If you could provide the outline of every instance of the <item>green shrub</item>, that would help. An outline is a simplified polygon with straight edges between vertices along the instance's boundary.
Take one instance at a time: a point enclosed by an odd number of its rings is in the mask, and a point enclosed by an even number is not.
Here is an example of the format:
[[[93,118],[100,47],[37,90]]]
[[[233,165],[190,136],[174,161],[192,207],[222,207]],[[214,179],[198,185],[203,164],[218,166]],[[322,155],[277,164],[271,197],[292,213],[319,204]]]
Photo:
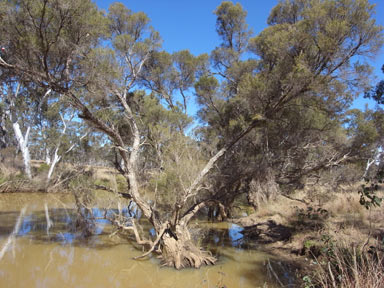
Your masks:
[[[109,179],[103,178],[99,179],[96,179],[94,183],[96,185],[104,186],[107,187],[111,187],[111,183]]]
[[[37,169],[37,173],[40,174],[47,173],[49,171],[50,167],[48,164],[44,163],[42,163]]]
[[[120,175],[116,175],[116,180],[118,192],[126,192],[127,188],[128,188],[127,183],[127,181],[124,176]]]

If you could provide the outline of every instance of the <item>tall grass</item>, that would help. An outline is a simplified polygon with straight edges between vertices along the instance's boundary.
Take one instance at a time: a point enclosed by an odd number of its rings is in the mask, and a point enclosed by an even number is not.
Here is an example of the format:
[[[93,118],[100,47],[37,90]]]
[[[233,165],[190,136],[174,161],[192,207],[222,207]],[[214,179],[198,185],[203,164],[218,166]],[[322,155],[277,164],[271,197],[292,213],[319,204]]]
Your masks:
[[[357,288],[384,288],[384,254],[382,249],[380,250],[376,247],[371,246],[369,249],[359,249],[353,246],[348,247],[344,245],[338,245],[328,244],[323,251],[325,255],[316,259],[318,263],[318,268],[314,274],[313,285],[306,287]]]

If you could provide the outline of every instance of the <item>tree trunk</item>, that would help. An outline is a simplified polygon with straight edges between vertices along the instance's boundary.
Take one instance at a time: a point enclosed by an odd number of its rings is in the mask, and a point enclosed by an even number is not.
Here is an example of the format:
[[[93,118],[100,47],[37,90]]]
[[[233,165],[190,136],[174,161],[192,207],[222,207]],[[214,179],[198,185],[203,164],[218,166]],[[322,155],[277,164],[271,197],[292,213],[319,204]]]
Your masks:
[[[49,170],[47,176],[46,183],[46,187],[48,187],[49,183],[51,178],[56,165],[61,159],[62,158],[58,155],[58,151],[59,147],[57,147],[56,148],[54,154],[54,156],[50,164]],[[59,146],[61,144],[57,145]]]
[[[4,114],[0,116],[0,148],[3,149],[7,147],[8,145],[7,136],[8,132],[6,126],[6,115],[4,112]]]
[[[52,164],[51,163],[50,152],[48,148],[44,149],[46,150],[45,153],[45,163],[48,165]]]
[[[163,264],[178,269],[189,267],[199,268],[203,265],[212,265],[216,262],[216,258],[212,256],[210,252],[202,250],[194,244],[192,240],[188,229],[186,225],[177,224],[173,232],[169,229],[164,232],[162,239],[162,256]]]
[[[29,126],[26,133],[25,136],[23,136],[18,122],[14,122],[12,126],[20,149],[22,153],[24,167],[25,173],[28,179],[32,179],[31,169],[30,162],[31,161],[30,156],[28,144],[28,139],[30,128]]]
[[[187,227],[188,223],[191,219],[199,210],[207,205],[210,200],[201,202],[188,209],[180,219],[178,216],[170,227],[163,231],[166,222],[162,222],[157,215],[157,211],[144,199],[140,193],[137,175],[137,164],[140,151],[140,145],[141,135],[134,114],[126,101],[128,90],[126,89],[123,94],[118,91],[114,91],[115,95],[119,100],[123,107],[125,112],[124,117],[126,121],[130,126],[132,134],[132,139],[129,150],[118,131],[94,115],[72,92],[67,95],[76,103],[73,104],[76,108],[81,110],[79,117],[93,124],[95,128],[102,131],[110,137],[124,162],[124,169],[120,169],[122,174],[126,179],[129,187],[129,194],[142,212],[144,217],[148,219],[155,228],[158,235],[159,242],[152,243],[152,247],[142,257],[146,256],[153,251],[158,244],[161,251],[164,265],[174,267],[178,269],[186,267],[193,267],[198,268],[204,265],[214,264],[216,260],[210,253],[200,250],[193,242]],[[214,155],[200,172],[190,186],[186,191],[184,198],[178,205],[182,208],[187,204],[187,200],[199,193],[201,185],[205,177],[211,170],[217,161],[242,138],[255,128],[265,123],[265,119],[261,117],[255,120],[243,131]],[[131,230],[131,227],[125,227],[126,229]]]

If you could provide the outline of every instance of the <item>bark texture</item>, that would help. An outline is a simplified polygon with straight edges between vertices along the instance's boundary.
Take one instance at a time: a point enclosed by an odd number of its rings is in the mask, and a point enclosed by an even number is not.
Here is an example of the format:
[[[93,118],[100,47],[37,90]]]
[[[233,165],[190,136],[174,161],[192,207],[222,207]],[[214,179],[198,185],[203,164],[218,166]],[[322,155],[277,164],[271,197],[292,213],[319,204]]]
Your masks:
[[[187,226],[183,225],[176,225],[173,233],[170,229],[163,234],[162,251],[163,265],[173,267],[177,269],[180,269],[188,267],[200,268],[203,265],[212,265],[216,262],[216,258],[212,256],[210,252],[202,250],[194,244],[192,240]]]

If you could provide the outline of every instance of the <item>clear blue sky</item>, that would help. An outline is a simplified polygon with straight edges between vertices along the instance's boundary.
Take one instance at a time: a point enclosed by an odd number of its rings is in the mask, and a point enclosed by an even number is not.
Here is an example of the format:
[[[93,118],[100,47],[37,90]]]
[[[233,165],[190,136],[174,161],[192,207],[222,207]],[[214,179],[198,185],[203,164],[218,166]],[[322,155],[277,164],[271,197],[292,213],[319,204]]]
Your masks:
[[[163,40],[163,49],[169,52],[188,49],[194,54],[208,53],[219,45],[219,40],[216,34],[215,27],[216,18],[213,12],[222,1],[218,0],[196,0],[192,1],[180,0],[124,0],[120,1],[127,7],[135,12],[143,11],[148,15],[154,28],[159,31]],[[278,2],[278,0],[241,0],[232,2],[236,3],[239,2],[248,13],[247,22],[256,35],[267,26],[266,22],[270,11]],[[370,3],[376,4],[376,19],[378,23],[384,26],[384,0],[370,0]],[[375,75],[380,79],[384,79],[384,74],[382,74],[380,69],[384,62],[384,50],[371,62],[375,69]],[[354,107],[362,109],[366,103],[370,102],[370,107],[374,106],[373,102],[361,97],[355,101]],[[95,3],[101,8],[106,10],[110,4],[117,1],[103,0],[96,0]]]

